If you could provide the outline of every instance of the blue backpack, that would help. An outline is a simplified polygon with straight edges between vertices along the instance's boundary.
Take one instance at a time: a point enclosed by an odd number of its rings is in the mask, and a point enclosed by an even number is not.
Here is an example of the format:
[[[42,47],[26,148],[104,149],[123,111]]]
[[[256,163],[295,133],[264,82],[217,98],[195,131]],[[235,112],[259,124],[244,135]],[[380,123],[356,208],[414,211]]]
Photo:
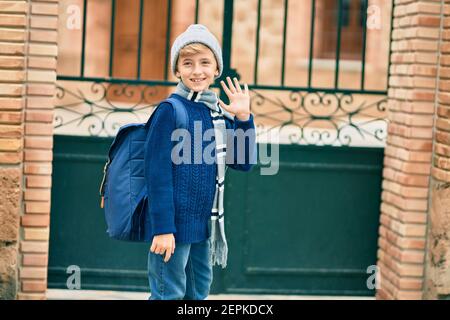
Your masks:
[[[148,216],[148,199],[146,182],[144,175],[144,146],[150,124],[156,110],[155,108],[147,123],[134,123],[121,126],[109,149],[107,162],[104,167],[104,175],[100,186],[101,206],[104,210],[107,227],[107,234],[113,239],[129,241],[150,242],[150,220]],[[176,127],[187,129],[188,125],[188,113],[182,102],[172,97],[161,102],[167,102],[171,104],[175,111]]]

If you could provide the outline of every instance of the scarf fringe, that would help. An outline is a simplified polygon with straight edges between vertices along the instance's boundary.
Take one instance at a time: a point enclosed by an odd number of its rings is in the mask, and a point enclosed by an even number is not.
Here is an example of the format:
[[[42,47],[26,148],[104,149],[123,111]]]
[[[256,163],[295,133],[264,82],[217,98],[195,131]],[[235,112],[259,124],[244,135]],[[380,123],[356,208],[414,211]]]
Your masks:
[[[226,268],[227,262],[228,248],[226,243],[225,243],[220,239],[211,239],[210,244],[211,253],[210,256],[210,263],[213,267],[215,264],[220,265],[221,265],[223,269]]]

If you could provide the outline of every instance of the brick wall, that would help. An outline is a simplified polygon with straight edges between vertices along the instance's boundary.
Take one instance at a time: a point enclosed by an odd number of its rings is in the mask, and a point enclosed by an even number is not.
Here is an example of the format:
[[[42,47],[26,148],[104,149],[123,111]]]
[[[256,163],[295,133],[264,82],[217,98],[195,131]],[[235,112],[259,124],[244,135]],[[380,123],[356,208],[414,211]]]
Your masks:
[[[21,218],[21,241],[20,245],[21,265],[19,275],[20,285],[19,299],[27,299],[44,298],[47,285],[47,272],[50,208],[51,175],[52,171],[53,125],[53,96],[55,92],[57,46],[58,0],[37,1],[33,0],[30,4],[30,25],[28,41],[28,58],[25,121],[23,182],[24,188],[23,214]]]
[[[433,146],[433,163],[431,172],[429,218],[427,242],[427,251],[424,296],[427,299],[450,299],[450,191],[450,77],[450,0],[445,0],[443,8],[442,28],[440,47],[440,56],[438,68],[438,90],[436,102],[436,113]]]
[[[0,290],[0,297],[24,299],[44,299],[47,285],[47,273],[52,162],[53,132],[53,97],[55,92],[57,43],[57,28],[58,0],[49,0],[43,1],[34,0],[30,1],[4,1],[0,3],[0,81],[4,83],[0,87],[0,189],[2,189],[0,203],[0,275],[3,281]]]
[[[391,53],[391,61],[388,96],[388,116],[389,122],[387,144],[385,150],[382,191],[382,198],[379,237],[378,266],[381,273],[381,286],[377,292],[377,299],[422,299],[424,284],[424,265],[426,249],[426,234],[428,218],[428,202],[432,156],[434,111],[436,94],[435,90],[437,71],[441,5],[439,0],[431,1],[395,0]]]
[[[24,1],[14,1],[10,2],[0,2],[0,144],[0,272],[0,298],[11,299],[15,298],[18,288],[17,278],[18,274],[18,266],[19,226],[21,207],[23,141],[24,131],[23,119],[24,119],[26,66],[26,56],[27,21],[28,3]]]

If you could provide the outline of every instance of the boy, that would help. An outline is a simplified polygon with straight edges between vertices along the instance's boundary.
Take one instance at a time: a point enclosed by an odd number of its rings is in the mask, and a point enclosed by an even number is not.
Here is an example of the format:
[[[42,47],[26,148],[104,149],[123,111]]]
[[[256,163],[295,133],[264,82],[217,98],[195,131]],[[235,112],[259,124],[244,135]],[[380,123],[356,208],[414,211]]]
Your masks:
[[[189,163],[174,164],[172,156],[175,143],[171,139],[172,132],[176,129],[173,107],[163,102],[156,110],[146,141],[146,149],[154,152],[145,152],[145,177],[150,183],[148,187],[150,224],[153,238],[148,257],[148,268],[151,300],[162,299],[206,299],[209,293],[212,277],[212,266],[216,263],[226,267],[227,249],[224,229],[223,198],[225,167],[223,160],[208,164],[194,160]],[[233,82],[227,77],[228,86],[221,80],[221,84],[230,101],[230,105],[225,105],[209,87],[222,73],[223,65],[221,48],[216,38],[205,26],[198,24],[192,25],[174,41],[171,51],[171,65],[174,75],[180,80],[175,91],[171,96],[181,101],[185,106],[189,116],[188,132],[192,138],[199,127],[204,138],[206,130],[214,130],[215,150],[215,157],[222,159],[226,156],[225,144],[235,139],[234,133],[236,129],[249,130],[254,134],[244,143],[245,155],[244,163],[239,162],[239,148],[234,144],[234,159],[226,158],[226,165],[238,170],[249,171],[256,160],[256,147],[253,116],[250,112],[250,98],[247,85],[242,90],[236,77]],[[210,142],[204,141],[197,142],[194,137],[187,144],[193,151],[200,143],[201,155]],[[224,133],[228,128],[233,134],[230,140]]]

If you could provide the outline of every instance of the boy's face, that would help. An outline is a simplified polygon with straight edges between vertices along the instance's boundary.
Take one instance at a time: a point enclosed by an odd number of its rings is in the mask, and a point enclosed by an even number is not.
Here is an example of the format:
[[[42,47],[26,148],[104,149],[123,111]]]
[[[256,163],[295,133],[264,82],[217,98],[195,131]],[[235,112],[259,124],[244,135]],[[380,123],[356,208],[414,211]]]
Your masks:
[[[206,49],[201,52],[187,56],[179,57],[177,67],[176,76],[181,78],[184,84],[190,89],[196,91],[203,91],[208,89],[210,85],[214,83],[215,79],[214,79],[219,73],[217,69],[217,63],[212,50]]]

